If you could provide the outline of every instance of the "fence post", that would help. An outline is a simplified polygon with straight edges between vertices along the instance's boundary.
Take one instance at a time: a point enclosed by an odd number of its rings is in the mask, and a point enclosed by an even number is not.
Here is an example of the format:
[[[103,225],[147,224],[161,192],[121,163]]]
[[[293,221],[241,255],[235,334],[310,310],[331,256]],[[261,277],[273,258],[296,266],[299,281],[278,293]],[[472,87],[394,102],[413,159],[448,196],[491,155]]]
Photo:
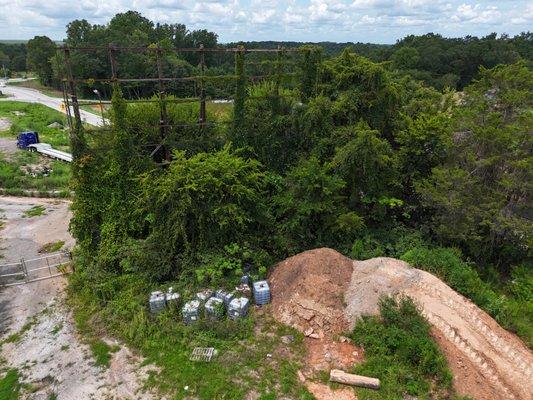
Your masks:
[[[22,267],[25,278],[25,282],[27,283],[29,279],[27,268],[25,263],[24,258],[21,258],[20,262]]]
[[[44,259],[46,259],[47,266],[49,270],[49,275],[52,276],[51,269],[49,264],[49,260],[48,256]]]
[[[205,56],[204,45],[200,43],[199,47],[200,51],[200,71],[201,75],[200,84],[200,113],[199,120],[200,126],[204,126],[206,119],[206,94],[204,78],[205,66]]]

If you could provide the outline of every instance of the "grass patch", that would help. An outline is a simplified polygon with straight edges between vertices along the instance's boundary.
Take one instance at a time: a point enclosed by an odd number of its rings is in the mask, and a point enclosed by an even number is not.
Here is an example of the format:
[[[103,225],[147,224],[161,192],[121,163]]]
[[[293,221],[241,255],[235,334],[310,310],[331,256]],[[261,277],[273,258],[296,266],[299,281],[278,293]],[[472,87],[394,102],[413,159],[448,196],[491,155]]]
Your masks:
[[[15,369],[10,369],[2,379],[0,379],[0,400],[17,400],[19,397],[21,386],[19,379],[19,372]]]
[[[227,120],[231,115],[233,108],[233,103],[215,103],[210,101],[206,103],[206,109],[217,121],[222,120]]]
[[[0,104],[0,117],[6,117],[10,119],[12,124],[9,130],[0,132],[2,136],[9,137],[15,139],[19,132],[29,130],[38,131],[41,142],[45,142],[50,144],[55,148],[68,151],[69,145],[68,134],[66,130],[55,128],[48,128],[54,121],[66,126],[66,116],[58,111],[52,109],[40,104],[28,103],[13,101],[2,101]]]
[[[81,110],[83,110],[91,113],[101,117],[102,116],[102,112],[100,110],[100,106],[98,105],[91,105],[85,104],[79,106]],[[103,109],[104,107],[104,118],[107,118],[108,109],[110,108],[110,104],[104,104]]]
[[[45,214],[46,209],[44,206],[38,205],[36,206],[34,206],[28,210],[27,210],[23,212],[23,217],[34,217],[41,216]]]
[[[391,400],[404,398],[405,394],[422,398],[452,398],[453,392],[451,385],[452,377],[443,355],[430,335],[430,326],[420,314],[412,300],[408,297],[398,298],[381,298],[380,309],[381,316],[365,316],[357,324],[352,336],[355,342],[365,348],[365,362],[355,367],[354,372],[358,374],[376,377],[381,380],[381,387],[379,391],[375,391],[368,389],[358,389],[358,398],[362,400],[367,399]]]
[[[247,318],[237,321],[225,319],[218,321],[202,320],[191,326],[184,325],[181,319],[180,308],[166,310],[155,317],[148,312],[147,295],[154,288],[139,275],[107,276],[104,284],[95,284],[92,275],[79,266],[70,278],[69,297],[78,329],[89,341],[104,334],[120,338],[130,347],[138,351],[146,358],[145,364],[154,364],[161,368],[159,373],[150,375],[147,385],[172,398],[188,397],[202,399],[227,398],[244,398],[252,389],[265,396],[312,399],[297,378],[297,373],[303,358],[303,335],[274,321],[268,309],[260,313],[252,312]],[[189,361],[189,357],[194,347],[215,347],[219,354],[209,363]],[[194,291],[173,283],[173,287],[188,298]],[[295,341],[287,345],[281,342],[280,337],[288,334],[294,335]],[[99,350],[106,355],[107,347],[101,345]],[[280,346],[286,346],[286,352],[280,352]]]
[[[38,251],[40,253],[53,253],[58,251],[62,248],[65,243],[65,241],[57,241],[55,242],[51,242],[47,243],[41,247]]]
[[[20,150],[13,154],[0,154],[0,186],[4,194],[17,195],[17,191],[29,190],[46,192],[54,190],[67,191],[70,179],[70,164],[55,160],[51,160],[38,154]],[[40,141],[51,144],[55,148],[65,151],[69,151],[69,143],[68,134],[64,129],[50,128],[46,127],[55,121],[65,125],[65,116],[59,112],[39,104],[34,104],[12,101],[2,101],[0,105],[0,117],[8,117],[13,123],[9,130],[0,132],[1,136],[8,137],[15,141],[20,131],[33,130],[39,133]],[[52,171],[47,177],[40,173],[35,176],[24,171],[22,167],[35,166],[40,164],[45,160]]]
[[[111,354],[119,350],[118,346],[111,346],[101,340],[94,339],[90,341],[89,345],[97,366],[109,367],[110,364]]]
[[[33,176],[25,172],[21,167],[31,165],[38,165],[44,157],[32,152],[21,151],[8,158],[4,155],[0,154],[0,186],[3,190],[4,194],[15,195],[22,195],[26,189],[34,191],[38,194],[47,194],[48,191],[60,191],[68,195],[69,184],[71,176],[71,170],[69,164],[56,160],[50,162],[51,171],[48,176],[42,175]]]

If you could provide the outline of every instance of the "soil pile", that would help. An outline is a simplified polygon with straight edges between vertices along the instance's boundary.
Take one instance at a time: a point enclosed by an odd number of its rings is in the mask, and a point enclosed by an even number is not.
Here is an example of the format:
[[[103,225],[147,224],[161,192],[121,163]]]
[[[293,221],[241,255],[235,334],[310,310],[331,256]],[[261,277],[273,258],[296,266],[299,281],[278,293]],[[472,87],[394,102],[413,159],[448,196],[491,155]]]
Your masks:
[[[530,384],[533,378],[533,354],[516,336],[504,330],[488,315],[469,300],[457,293],[433,275],[414,268],[399,260],[388,258],[379,258],[363,261],[353,261],[330,249],[318,249],[299,254],[280,263],[272,273],[270,277],[274,316],[280,321],[308,334],[312,328],[316,342],[331,343],[334,336],[352,329],[360,315],[379,313],[379,298],[384,295],[402,294],[410,296],[419,306],[422,313],[432,326],[432,334],[443,351],[454,374],[454,386],[460,395],[471,395],[476,400],[502,399],[533,400],[533,389]],[[319,362],[316,354],[310,362]]]
[[[353,270],[353,261],[332,249],[322,248],[304,252],[289,258],[277,265],[269,278],[271,288],[273,313],[278,320],[301,331],[320,338],[342,333],[348,329],[348,321],[345,317],[344,310],[344,294],[348,288]]]
[[[330,389],[326,384],[309,380],[315,377],[317,371],[327,371],[332,368],[348,369],[362,359],[362,351],[345,339],[337,340],[337,336],[348,330],[349,322],[344,313],[344,294],[349,285],[353,269],[353,261],[332,249],[322,248],[304,252],[287,259],[276,266],[269,278],[272,297],[273,316],[279,321],[297,329],[306,335],[304,342],[306,349],[305,365],[301,376],[307,388],[317,400],[356,400],[353,388]]]

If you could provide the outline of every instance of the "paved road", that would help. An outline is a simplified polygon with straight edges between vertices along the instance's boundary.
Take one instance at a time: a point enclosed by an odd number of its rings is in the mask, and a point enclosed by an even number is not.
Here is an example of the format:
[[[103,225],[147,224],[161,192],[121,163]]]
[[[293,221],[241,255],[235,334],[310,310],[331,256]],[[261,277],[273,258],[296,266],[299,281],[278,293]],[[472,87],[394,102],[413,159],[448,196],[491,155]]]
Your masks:
[[[48,96],[35,89],[7,85],[0,90],[6,94],[12,95],[4,100],[28,102],[35,103],[39,103],[63,113],[67,113],[60,108],[63,102],[62,98],[56,98]],[[82,110],[80,110],[80,114],[83,121],[94,126],[102,126],[102,120],[101,116]]]

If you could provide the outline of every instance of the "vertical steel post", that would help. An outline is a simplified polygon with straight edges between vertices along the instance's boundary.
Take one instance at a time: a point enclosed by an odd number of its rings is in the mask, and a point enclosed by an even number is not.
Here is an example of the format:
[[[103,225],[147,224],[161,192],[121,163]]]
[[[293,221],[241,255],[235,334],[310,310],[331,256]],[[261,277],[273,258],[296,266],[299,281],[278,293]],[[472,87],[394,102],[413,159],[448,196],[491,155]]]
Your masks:
[[[68,93],[66,76],[64,68],[61,68],[61,74],[60,78],[62,90],[63,100],[63,106],[65,107],[65,111],[67,118],[67,122],[69,127],[69,131],[73,129],[72,116],[70,109],[70,104],[68,100]],[[59,55],[60,51],[58,47],[55,54],[56,62],[58,70],[62,64]]]
[[[70,130],[73,130],[74,128],[73,124],[69,98],[67,86],[67,82],[65,78],[63,78],[62,83],[63,100],[67,117],[67,122]]]
[[[67,76],[68,88],[70,95],[74,117],[74,123],[70,132],[70,141],[73,159],[75,161],[85,152],[86,148],[85,149],[86,144],[83,135],[83,129],[77,95],[76,86],[73,75],[70,57],[70,50],[66,45],[64,48],[66,72]],[[65,105],[70,108],[70,104]]]
[[[275,91],[274,95],[275,97],[273,103],[273,113],[275,114],[279,113],[280,109],[280,96],[281,74],[282,53],[282,49],[280,45],[278,45],[276,56],[275,71]]]
[[[206,123],[206,97],[204,77],[205,67],[205,56],[204,45],[201,43],[199,47],[200,51],[200,70],[201,74],[200,83],[200,114],[199,121],[202,127]]]
[[[114,46],[110,44],[108,48],[108,53],[110,61],[111,77],[113,81],[116,81],[117,77],[116,64],[115,54],[115,50]]]
[[[65,59],[65,64],[67,68],[67,75],[68,83],[72,104],[74,114],[75,122],[76,123],[75,128],[80,128],[82,123],[81,119],[80,112],[77,95],[76,87],[73,76],[71,63],[70,58],[70,49],[66,46],[64,47]]]
[[[165,99],[166,95],[163,78],[164,78],[162,64],[161,56],[162,51],[159,45],[156,50],[156,55],[159,85],[160,123],[160,134],[162,145],[161,149],[165,160],[170,162],[170,153],[164,143],[168,135],[168,130],[169,124]]]

